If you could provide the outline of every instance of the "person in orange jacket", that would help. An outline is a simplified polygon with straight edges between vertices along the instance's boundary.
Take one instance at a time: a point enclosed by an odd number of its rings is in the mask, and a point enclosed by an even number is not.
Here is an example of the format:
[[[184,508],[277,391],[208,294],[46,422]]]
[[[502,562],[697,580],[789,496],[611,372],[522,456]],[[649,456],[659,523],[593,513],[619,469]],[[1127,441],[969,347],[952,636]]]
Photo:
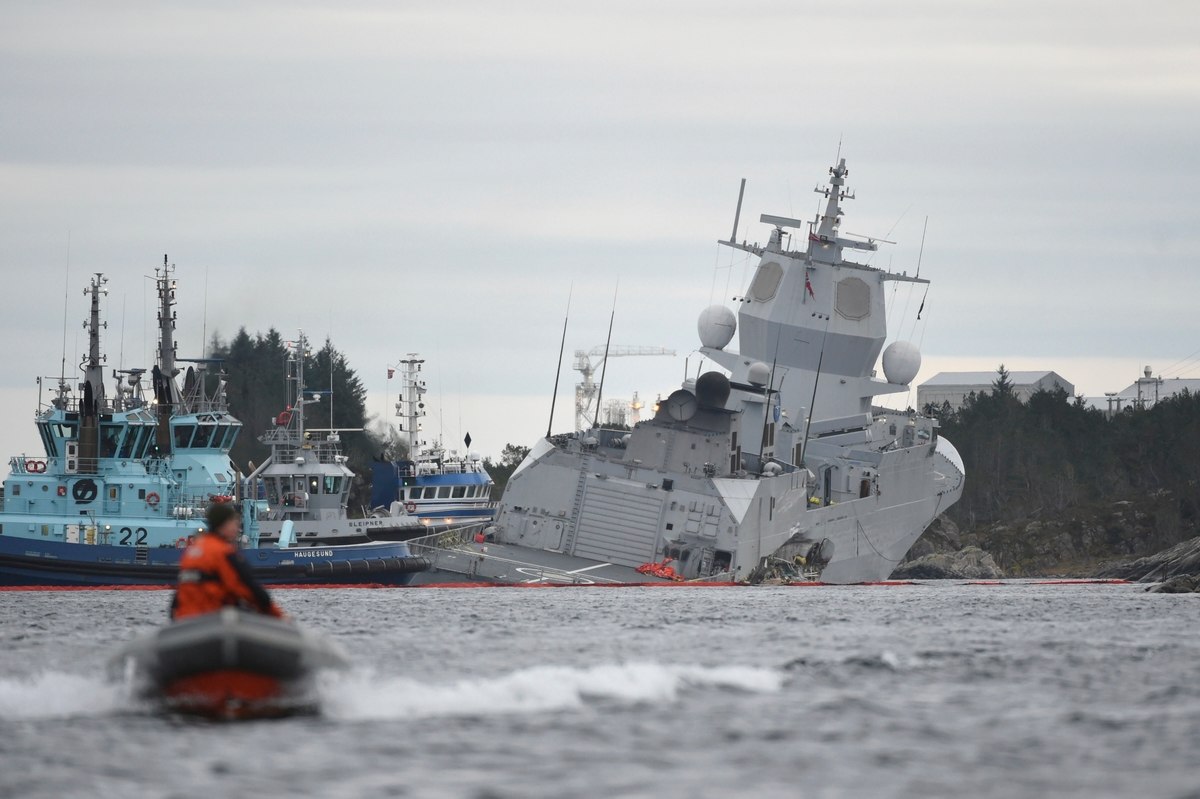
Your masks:
[[[170,618],[179,619],[214,612],[229,606],[239,607],[279,618],[285,616],[264,588],[257,582],[235,544],[241,533],[241,517],[232,503],[213,503],[206,511],[206,529],[184,551],[180,561],[177,589],[171,605]]]

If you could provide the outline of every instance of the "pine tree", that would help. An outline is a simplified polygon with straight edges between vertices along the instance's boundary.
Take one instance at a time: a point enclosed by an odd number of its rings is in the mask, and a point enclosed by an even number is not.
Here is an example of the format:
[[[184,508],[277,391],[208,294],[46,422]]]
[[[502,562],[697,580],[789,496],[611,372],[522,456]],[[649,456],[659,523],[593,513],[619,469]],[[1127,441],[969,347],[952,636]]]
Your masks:
[[[1013,385],[1010,378],[1010,374],[1003,364],[1000,364],[997,371],[997,379],[992,383],[993,390],[993,394],[1000,396],[1012,396],[1013,392]]]

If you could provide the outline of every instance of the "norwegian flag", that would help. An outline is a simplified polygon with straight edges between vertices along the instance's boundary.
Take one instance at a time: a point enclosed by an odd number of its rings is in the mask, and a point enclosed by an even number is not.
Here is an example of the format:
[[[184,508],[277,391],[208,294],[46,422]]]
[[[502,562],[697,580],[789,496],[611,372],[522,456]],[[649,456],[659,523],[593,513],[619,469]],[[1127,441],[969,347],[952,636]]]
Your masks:
[[[808,272],[806,270],[805,281],[805,288],[808,294],[811,298],[815,300],[815,294],[812,286],[810,281]]]
[[[387,378],[388,380],[393,379],[395,370],[392,368],[388,368],[387,371]]]

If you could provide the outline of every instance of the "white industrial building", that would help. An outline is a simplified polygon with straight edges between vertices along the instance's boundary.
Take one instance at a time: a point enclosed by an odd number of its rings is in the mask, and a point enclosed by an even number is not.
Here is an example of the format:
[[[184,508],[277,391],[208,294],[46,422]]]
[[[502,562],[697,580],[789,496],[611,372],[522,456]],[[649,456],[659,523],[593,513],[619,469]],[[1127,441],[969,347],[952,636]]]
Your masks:
[[[970,394],[990,394],[998,377],[997,371],[981,371],[977,372],[940,372],[917,387],[917,408],[923,409],[931,405],[940,409],[946,402],[954,410],[960,409]],[[1014,371],[1007,373],[1014,394],[1021,402],[1027,402],[1031,396],[1039,390],[1054,391],[1061,388],[1070,396],[1074,396],[1074,385],[1054,371]]]
[[[1129,409],[1148,409],[1158,402],[1186,391],[1193,394],[1200,393],[1200,379],[1175,377],[1169,379],[1153,376],[1151,366],[1146,366],[1141,377],[1119,392],[1106,392],[1103,397],[1088,397],[1087,401],[1089,405],[1110,414]]]

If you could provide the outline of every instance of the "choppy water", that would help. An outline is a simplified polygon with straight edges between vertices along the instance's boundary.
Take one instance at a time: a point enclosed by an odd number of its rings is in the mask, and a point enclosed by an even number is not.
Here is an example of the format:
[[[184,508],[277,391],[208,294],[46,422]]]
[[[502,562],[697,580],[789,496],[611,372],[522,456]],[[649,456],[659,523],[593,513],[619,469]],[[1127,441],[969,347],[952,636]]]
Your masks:
[[[889,588],[340,590],[278,592],[281,603],[300,621],[329,630],[356,657],[356,669],[321,682],[322,716],[223,725],[160,715],[102,679],[104,657],[117,643],[159,622],[169,595],[159,592],[0,593],[0,796],[70,797],[365,796],[672,796],[702,797],[1077,796],[1200,797],[1200,596],[1144,594],[1140,586],[934,585]]]

